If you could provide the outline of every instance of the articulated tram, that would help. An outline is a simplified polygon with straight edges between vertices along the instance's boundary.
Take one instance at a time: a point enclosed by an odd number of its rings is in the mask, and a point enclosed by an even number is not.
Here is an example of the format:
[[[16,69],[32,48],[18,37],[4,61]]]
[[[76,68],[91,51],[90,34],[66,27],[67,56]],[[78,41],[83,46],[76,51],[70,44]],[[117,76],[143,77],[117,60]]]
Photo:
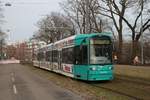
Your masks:
[[[113,78],[113,72],[112,53],[113,49],[112,34],[110,33],[94,33],[90,34],[80,34],[69,37],[51,44],[45,46],[36,50],[35,51],[35,55],[36,55],[34,60],[33,63],[34,66],[38,67],[58,73],[77,79],[90,81],[107,80],[112,80]]]

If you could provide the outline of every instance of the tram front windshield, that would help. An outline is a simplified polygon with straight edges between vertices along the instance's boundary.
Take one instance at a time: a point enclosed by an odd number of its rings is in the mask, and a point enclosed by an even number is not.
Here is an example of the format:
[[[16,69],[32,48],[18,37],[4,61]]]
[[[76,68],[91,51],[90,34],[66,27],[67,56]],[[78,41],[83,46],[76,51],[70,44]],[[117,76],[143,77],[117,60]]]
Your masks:
[[[97,40],[93,39],[91,40],[90,41],[91,45],[90,46],[90,64],[111,64],[112,62],[112,47],[110,41],[111,40]]]

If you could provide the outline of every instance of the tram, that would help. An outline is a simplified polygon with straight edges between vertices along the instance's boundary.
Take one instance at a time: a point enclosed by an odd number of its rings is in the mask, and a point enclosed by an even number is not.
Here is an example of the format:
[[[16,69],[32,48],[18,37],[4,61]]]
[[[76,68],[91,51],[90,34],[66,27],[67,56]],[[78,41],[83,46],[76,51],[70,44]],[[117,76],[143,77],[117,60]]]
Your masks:
[[[91,81],[108,80],[112,80],[113,78],[113,68],[112,57],[113,47],[112,34],[110,33],[93,33],[89,34],[80,34],[69,37],[47,45],[43,47],[36,50],[35,51],[35,58],[33,62],[33,64],[34,66],[42,68],[48,70],[58,73],[77,79]]]

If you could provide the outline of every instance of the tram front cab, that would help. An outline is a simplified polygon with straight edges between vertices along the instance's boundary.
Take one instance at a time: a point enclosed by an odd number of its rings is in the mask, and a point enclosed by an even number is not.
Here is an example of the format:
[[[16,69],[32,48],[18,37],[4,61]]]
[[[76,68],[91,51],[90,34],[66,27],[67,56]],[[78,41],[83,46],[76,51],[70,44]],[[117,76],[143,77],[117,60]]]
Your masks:
[[[83,40],[82,44],[80,46],[76,46],[75,49],[75,61],[73,69],[74,75],[74,77],[78,79],[91,81],[102,80],[112,80],[113,78],[113,72],[112,55],[112,43],[110,37],[106,36],[93,36],[95,37],[88,38]]]

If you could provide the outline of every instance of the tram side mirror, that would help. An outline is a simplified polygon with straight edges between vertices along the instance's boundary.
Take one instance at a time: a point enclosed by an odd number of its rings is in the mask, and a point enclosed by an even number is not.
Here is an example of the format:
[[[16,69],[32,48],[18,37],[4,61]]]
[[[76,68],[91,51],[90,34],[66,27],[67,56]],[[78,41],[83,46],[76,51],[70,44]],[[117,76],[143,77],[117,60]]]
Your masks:
[[[82,49],[83,45],[80,45],[80,52]]]
[[[86,41],[86,39],[83,39],[81,42],[80,47],[80,49],[81,51],[83,47],[83,43],[87,42]]]
[[[112,51],[116,51],[116,48],[114,43],[112,46]]]

